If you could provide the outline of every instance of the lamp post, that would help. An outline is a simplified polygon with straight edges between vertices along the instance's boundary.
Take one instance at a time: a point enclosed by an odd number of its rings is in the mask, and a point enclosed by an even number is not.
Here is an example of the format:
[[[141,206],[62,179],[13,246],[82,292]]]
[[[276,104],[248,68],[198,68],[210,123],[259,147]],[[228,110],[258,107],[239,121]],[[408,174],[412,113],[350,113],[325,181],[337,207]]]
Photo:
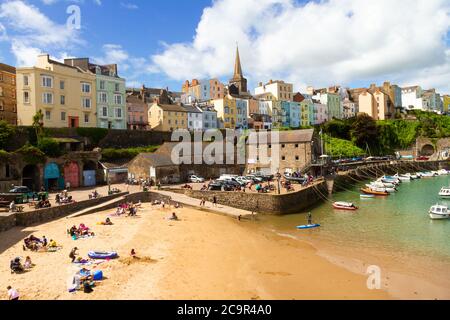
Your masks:
[[[109,168],[107,168],[106,171],[106,176],[108,187],[108,195],[112,194],[111,193],[111,188],[109,176]]]

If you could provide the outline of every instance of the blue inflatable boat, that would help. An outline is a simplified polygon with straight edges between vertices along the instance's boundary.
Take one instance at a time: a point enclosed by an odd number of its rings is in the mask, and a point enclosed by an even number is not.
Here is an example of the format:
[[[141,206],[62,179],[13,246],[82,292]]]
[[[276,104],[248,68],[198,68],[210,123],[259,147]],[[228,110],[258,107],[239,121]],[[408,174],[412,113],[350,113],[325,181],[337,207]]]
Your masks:
[[[312,225],[307,225],[297,226],[297,229],[308,229],[317,228],[321,226],[320,224],[310,224]]]
[[[89,258],[94,259],[100,259],[104,260],[115,259],[119,256],[118,255],[116,252],[100,252],[92,251],[88,253]]]

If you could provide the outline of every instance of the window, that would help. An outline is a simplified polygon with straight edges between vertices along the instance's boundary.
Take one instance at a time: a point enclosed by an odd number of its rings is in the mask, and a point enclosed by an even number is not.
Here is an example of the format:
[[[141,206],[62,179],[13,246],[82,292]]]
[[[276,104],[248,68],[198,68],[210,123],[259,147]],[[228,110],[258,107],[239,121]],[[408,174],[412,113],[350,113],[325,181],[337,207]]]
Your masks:
[[[24,103],[30,103],[30,98],[29,100],[30,96],[29,98],[29,92],[24,92],[24,97],[23,95]]]
[[[66,121],[66,112],[61,112],[61,121]]]
[[[99,95],[99,102],[102,103],[107,103],[107,93],[103,92],[100,92]]]
[[[298,148],[300,146],[297,144],[295,144],[295,148]]]
[[[286,157],[284,156],[282,156],[282,161],[285,161],[286,159]]]
[[[49,110],[45,111],[45,119],[47,120],[51,120],[51,111],[47,111]]]
[[[295,157],[296,161],[299,161],[300,160],[299,156],[297,156]]]
[[[106,107],[102,107],[102,116],[104,117],[108,117],[108,108]]]
[[[99,88],[100,86],[100,90],[105,90],[105,82],[106,81],[102,80],[100,82]]]
[[[42,102],[45,104],[53,104],[53,94],[51,93],[43,93],[43,98]]]
[[[82,101],[82,107],[84,108],[86,108],[90,109],[91,107],[91,99],[89,98],[83,98]]]
[[[122,95],[115,95],[114,98],[114,103],[117,105],[121,105],[123,102]]]
[[[65,82],[66,81],[62,80],[60,82],[60,89],[63,90],[65,89]]]
[[[10,177],[10,167],[7,163],[5,166],[5,177],[8,178]]]
[[[115,90],[116,92],[120,92],[120,84],[119,83],[115,83]]]
[[[115,114],[116,118],[120,118],[118,119],[122,118],[122,109],[120,108],[116,108],[115,110]]]
[[[42,76],[42,87],[46,87],[51,88],[53,87],[53,78],[49,76]]]
[[[65,105],[65,97],[66,96],[62,95],[60,97],[60,103],[61,105]]]
[[[29,77],[28,75],[24,75],[23,78],[24,86],[29,86]]]
[[[85,123],[89,123],[89,114],[85,113],[84,116],[84,121]]]
[[[85,93],[90,93],[91,91],[91,85],[88,83],[81,83],[82,88],[82,92]]]

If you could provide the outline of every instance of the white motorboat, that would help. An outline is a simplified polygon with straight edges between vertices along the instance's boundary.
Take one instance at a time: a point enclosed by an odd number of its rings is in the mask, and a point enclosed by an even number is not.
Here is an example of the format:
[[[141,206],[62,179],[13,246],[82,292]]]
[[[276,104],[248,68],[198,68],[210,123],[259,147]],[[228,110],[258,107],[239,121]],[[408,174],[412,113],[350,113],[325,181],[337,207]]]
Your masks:
[[[381,187],[377,187],[371,184],[366,184],[366,188],[367,187],[372,190],[377,192],[381,192],[394,193],[397,191],[395,188],[389,188]]]
[[[381,177],[382,181],[387,183],[400,184],[402,181],[396,177],[392,176],[385,176]]]
[[[396,175],[393,176],[403,182],[407,182],[411,181],[411,177],[409,176],[396,174]]]
[[[439,193],[439,196],[443,198],[450,198],[450,187],[442,187]]]
[[[407,173],[403,175],[409,177],[410,177],[411,180],[416,180],[421,178],[416,174]]]
[[[422,172],[420,173],[422,178],[431,178],[437,176],[434,173],[430,172]]]
[[[383,182],[383,180],[381,179],[379,179],[375,182],[378,184],[383,187],[394,188],[396,187],[396,184],[388,182]]]
[[[449,173],[450,172],[444,169],[440,169],[442,170],[437,171],[437,173],[439,176],[448,175]]]
[[[434,220],[449,219],[450,217],[450,213],[447,206],[439,205],[435,205],[431,207],[429,213],[430,218]]]
[[[370,184],[366,184],[366,186],[372,189],[377,189],[377,191],[387,192],[392,193],[397,192],[397,189],[394,187],[387,187],[382,183],[372,183]]]

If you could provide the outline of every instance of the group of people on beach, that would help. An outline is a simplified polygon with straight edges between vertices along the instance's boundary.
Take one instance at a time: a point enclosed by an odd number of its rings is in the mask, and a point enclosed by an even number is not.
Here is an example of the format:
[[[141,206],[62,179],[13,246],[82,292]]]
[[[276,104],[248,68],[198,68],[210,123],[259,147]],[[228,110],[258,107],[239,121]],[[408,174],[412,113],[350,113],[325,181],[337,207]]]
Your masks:
[[[117,216],[121,216],[126,214],[127,216],[132,217],[137,216],[138,209],[142,206],[142,204],[140,200],[139,202],[135,204],[131,202],[127,203],[123,203],[118,206],[114,215]]]
[[[30,256],[25,257],[25,261],[23,265],[20,257],[16,257],[15,259],[11,260],[10,265],[11,273],[22,273],[29,269],[33,268],[34,265],[31,260]]]
[[[95,233],[90,230],[91,229],[84,224],[82,223],[78,226],[80,227],[76,227],[74,224],[68,231],[68,233],[72,238],[77,239],[83,237],[91,237],[95,236]]]
[[[64,190],[64,191],[55,195],[55,201],[57,205],[59,205],[73,203],[73,197],[69,195],[67,190]]]
[[[49,242],[45,236],[42,237],[42,239],[38,238],[33,235],[30,235],[30,236],[24,239],[23,249],[24,251],[29,250],[35,252],[37,252],[41,250],[46,250],[53,249],[58,247],[56,241],[52,239],[51,238]]]

